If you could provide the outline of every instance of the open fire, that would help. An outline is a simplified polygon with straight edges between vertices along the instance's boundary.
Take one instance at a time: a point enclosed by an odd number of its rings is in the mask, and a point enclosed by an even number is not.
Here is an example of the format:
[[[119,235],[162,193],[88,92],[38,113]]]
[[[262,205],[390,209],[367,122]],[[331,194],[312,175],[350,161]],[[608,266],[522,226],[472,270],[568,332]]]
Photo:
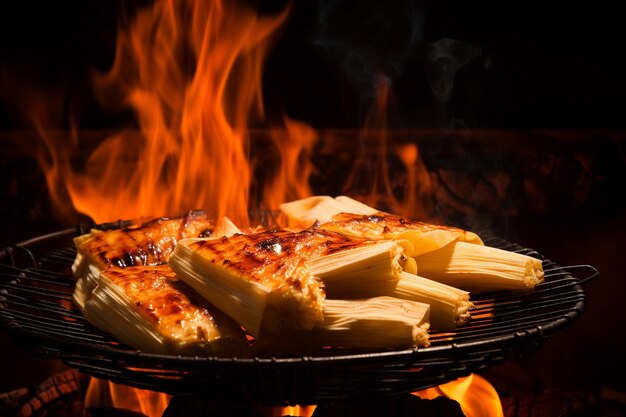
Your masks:
[[[230,2],[175,2],[162,0],[139,12],[133,21],[119,30],[114,64],[108,73],[95,75],[95,92],[101,101],[112,108],[130,107],[136,116],[139,129],[118,132],[105,139],[90,155],[81,171],[72,166],[72,154],[80,144],[80,132],[75,132],[72,144],[56,142],[38,122],[46,117],[37,113],[32,116],[51,154],[50,162],[42,157],[52,197],[59,210],[67,211],[66,192],[77,211],[88,215],[97,222],[143,217],[157,214],[182,212],[201,207],[215,218],[227,214],[245,222],[247,210],[276,210],[280,203],[313,195],[308,180],[314,169],[310,159],[317,135],[312,127],[284,116],[281,125],[270,127],[272,150],[278,157],[274,172],[267,176],[264,184],[253,184],[256,170],[268,170],[268,166],[255,166],[255,155],[251,153],[249,125],[263,121],[264,112],[261,83],[263,64],[271,45],[288,16],[289,8],[273,16],[259,17],[253,9]],[[386,115],[390,86],[382,81],[377,87],[378,97],[361,135],[367,146],[362,147],[344,188],[370,204],[383,205],[400,214],[423,217],[428,214],[430,179],[420,160],[416,145],[410,144],[394,149],[406,170],[406,180],[399,197],[391,182],[387,165],[388,145]],[[86,397],[86,406],[109,406],[137,411],[152,417],[162,415],[170,399],[167,395],[123,386],[92,378]],[[314,407],[276,409],[274,415],[312,415]],[[468,402],[461,401],[468,416],[489,415],[472,413]],[[442,391],[456,400],[455,391]],[[497,416],[500,404],[492,406]]]
[[[227,2],[179,2],[162,0],[141,11],[119,30],[114,64],[108,73],[94,75],[94,92],[103,105],[113,110],[132,109],[137,125],[108,136],[78,165],[75,160],[82,143],[80,130],[75,129],[69,142],[51,134],[46,106],[33,107],[32,120],[46,147],[38,159],[45,171],[50,193],[60,214],[71,216],[74,210],[100,222],[175,213],[202,207],[214,219],[226,214],[245,225],[250,210],[276,210],[280,203],[313,195],[309,179],[316,169],[310,158],[319,136],[313,127],[285,116],[274,125],[265,119],[261,84],[263,65],[270,48],[289,16],[289,7],[273,15],[261,16],[248,6]],[[382,78],[377,85],[376,105],[372,108],[359,136],[365,146],[360,148],[344,187],[345,191],[367,203],[399,214],[426,219],[432,214],[433,183],[420,158],[420,151],[415,144],[389,144],[386,115],[391,86]],[[170,398],[164,394],[116,385],[93,378],[86,399],[86,406],[111,406],[140,412],[150,416],[161,416]],[[467,416],[502,416],[502,411],[497,394],[485,380],[475,375],[414,394],[423,398],[434,398],[442,394],[458,401]],[[273,415],[314,415],[315,406],[276,408]],[[402,165],[403,181],[398,185],[390,175],[387,154],[393,154]],[[263,126],[270,134],[270,140],[260,144],[252,142],[251,126]],[[276,163],[270,166],[261,162],[270,154]],[[68,198],[73,207],[68,211]]]
[[[83,142],[78,131],[72,131],[72,140],[56,137],[49,131],[54,106],[30,105],[29,116],[47,147],[39,159],[45,170],[52,198],[60,213],[68,213],[67,196],[77,212],[87,214],[97,222],[185,212],[192,208],[203,208],[214,219],[225,214],[245,217],[248,210],[276,210],[279,203],[311,195],[309,177],[314,170],[309,159],[317,138],[315,130],[304,122],[292,120],[287,116],[271,124],[265,120],[261,81],[264,60],[289,15],[289,7],[273,16],[258,16],[256,11],[242,4],[214,2],[158,1],[152,6],[138,12],[132,21],[119,29],[115,59],[110,72],[94,75],[94,93],[104,107],[113,110],[133,110],[137,125],[113,134],[104,140],[78,165],[74,159]],[[344,189],[367,203],[384,206],[401,215],[428,215],[431,186],[415,145],[409,144],[389,149],[386,130],[386,115],[390,86],[382,79],[378,84],[376,104],[370,111],[361,135],[365,144],[360,150]],[[389,178],[387,155],[391,150],[406,167],[406,180],[400,187]],[[271,131],[271,141],[262,148],[251,142],[250,126],[263,126]],[[271,166],[258,163],[264,155],[276,155]],[[33,97],[33,102],[53,102],[51,97]]]
[[[483,378],[477,375],[466,377],[435,387],[411,393],[421,398],[430,400],[441,396],[445,396],[459,403],[464,415],[468,417],[503,417],[502,405],[495,389]],[[85,407],[125,409],[138,412],[150,417],[160,417],[165,411],[171,398],[167,395],[160,393],[132,388],[93,378],[92,377],[85,400]],[[272,407],[267,408],[266,415],[273,417],[291,416],[310,417],[315,415],[316,405],[304,406]]]

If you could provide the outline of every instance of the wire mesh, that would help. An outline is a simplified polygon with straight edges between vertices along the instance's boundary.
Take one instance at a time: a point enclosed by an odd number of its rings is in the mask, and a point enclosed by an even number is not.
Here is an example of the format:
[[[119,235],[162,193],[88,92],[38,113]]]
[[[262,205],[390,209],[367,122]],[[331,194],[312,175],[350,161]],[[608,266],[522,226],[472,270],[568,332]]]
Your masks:
[[[320,404],[341,400],[393,395],[437,385],[484,369],[488,366],[528,352],[540,346],[544,340],[576,318],[585,307],[585,294],[580,284],[599,275],[593,267],[586,265],[561,267],[534,251],[492,236],[483,239],[490,246],[521,253],[542,259],[546,280],[530,293],[498,292],[473,295],[472,319],[469,324],[449,333],[431,332],[429,348],[367,351],[328,349],[310,356],[269,358],[241,358],[189,357],[145,353],[124,345],[108,334],[91,325],[71,301],[75,282],[70,269],[76,253],[70,240],[84,229],[77,228],[41,236],[0,251],[0,321],[16,342],[36,354],[59,359],[82,372],[131,386],[183,396],[194,396],[226,402],[248,402],[274,406]],[[586,275],[578,278],[573,272]]]

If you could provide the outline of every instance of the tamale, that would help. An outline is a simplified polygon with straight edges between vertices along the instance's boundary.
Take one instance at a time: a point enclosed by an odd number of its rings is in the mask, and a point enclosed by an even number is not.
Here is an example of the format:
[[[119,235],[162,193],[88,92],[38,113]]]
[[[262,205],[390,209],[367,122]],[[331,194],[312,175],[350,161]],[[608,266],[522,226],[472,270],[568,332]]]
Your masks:
[[[545,279],[541,260],[525,255],[491,247],[462,242],[453,242],[438,250],[415,257],[418,269],[420,275],[436,281],[472,292],[503,290],[530,290]]]
[[[122,268],[109,268],[101,272],[99,282],[84,305],[83,312],[88,321],[111,334],[128,345],[150,353],[169,354],[217,355],[241,355],[246,353],[247,343],[244,332],[237,323],[204,300],[188,286],[177,278],[171,269],[166,265],[161,266],[142,266]]]
[[[169,258],[177,241],[184,238],[199,237],[206,237],[210,236],[215,226],[214,221],[207,218],[203,211],[196,210],[177,217],[168,218],[164,217],[152,220],[138,226],[127,228],[104,231],[93,229],[87,234],[76,237],[74,241],[77,251],[77,255],[72,268],[74,276],[78,278],[74,294],[74,299],[77,305],[82,309],[85,301],[97,284],[99,272],[109,267],[124,267],[140,265],[144,266],[164,264]]]
[[[356,299],[379,296],[388,296],[427,304],[431,305],[430,318],[431,329],[442,331],[450,331],[468,322],[470,318],[469,310],[473,305],[470,301],[470,296],[469,292],[407,272],[401,271],[398,280],[388,280],[384,282],[379,281],[371,283],[363,282],[356,286],[354,281],[340,281],[340,285],[335,285],[328,288],[330,284],[327,280],[327,297],[335,299]]]
[[[309,329],[322,319],[322,305],[324,297],[324,288],[322,283],[310,274],[305,262],[305,258],[298,254],[295,247],[285,247],[275,234],[264,232],[259,234],[243,235],[239,234],[219,239],[194,239],[182,240],[178,243],[169,263],[178,276],[204,297],[242,325],[251,335],[258,337],[263,319],[265,325],[278,330],[285,325]]]
[[[413,260],[404,256],[402,248],[390,241],[382,241],[374,243],[365,242],[357,248],[345,249],[338,252],[325,254],[321,253],[309,256],[309,266],[311,273],[322,280],[325,285],[327,295],[334,298],[339,298],[344,294],[352,294],[351,298],[357,297],[361,294],[376,294],[381,288],[397,281],[404,265]]]
[[[334,216],[330,222],[324,223],[320,227],[342,233],[374,240],[381,239],[401,240],[410,244],[404,246],[408,255],[413,257],[436,250],[454,241],[462,241],[477,244],[483,244],[477,234],[454,227],[437,225],[417,221],[381,212],[373,215],[357,215],[349,213],[340,213]]]
[[[401,268],[399,262],[402,255],[393,242],[371,242],[316,228],[311,228],[298,232],[278,230],[243,235],[237,234],[228,238],[183,240],[178,243],[169,264],[178,276],[211,302],[232,317],[257,338],[263,326],[264,332],[276,332],[291,327],[309,330],[322,320],[322,306],[324,298],[324,285],[317,276],[328,282],[329,287],[348,285],[356,286],[396,280]]]
[[[345,196],[340,196],[335,198],[320,196],[288,203],[281,205],[281,209],[289,220],[290,224],[307,224],[317,220],[322,228],[349,235],[374,240],[394,240],[401,241],[407,255],[416,256],[438,249],[454,241],[463,241],[482,245],[481,239],[474,233],[453,227],[437,225],[417,221],[379,211],[364,204]]]
[[[470,296],[469,292],[444,284],[419,276],[402,272],[400,278],[396,284],[391,287],[386,295],[408,300],[429,304],[430,306],[430,321],[431,329],[441,331],[449,331],[453,330],[457,327],[466,324],[470,319],[469,309],[474,305],[470,302]]]
[[[324,319],[309,331],[299,331],[287,330],[271,336],[267,340],[262,337],[258,340],[256,350],[273,352],[271,350],[299,352],[326,347],[367,348],[400,348],[429,346],[429,314],[430,308],[427,304],[385,296],[380,296],[366,299],[352,300],[342,300],[326,299],[324,306]]]

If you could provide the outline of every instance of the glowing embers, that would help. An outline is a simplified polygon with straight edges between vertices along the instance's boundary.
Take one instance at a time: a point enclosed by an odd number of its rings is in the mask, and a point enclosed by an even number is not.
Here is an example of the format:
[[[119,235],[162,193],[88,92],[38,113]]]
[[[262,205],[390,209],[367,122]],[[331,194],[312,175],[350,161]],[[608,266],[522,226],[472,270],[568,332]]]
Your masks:
[[[459,402],[466,417],[503,417],[503,411],[499,396],[491,384],[483,378],[475,374],[435,387],[415,392],[413,394],[425,399],[433,399],[441,396],[445,396]]]
[[[85,398],[85,409],[89,409],[90,407],[124,409],[138,412],[150,417],[161,417],[167,407],[171,397],[166,394],[158,392],[138,389],[123,385],[115,384],[109,381],[99,379],[92,377],[89,384]]]

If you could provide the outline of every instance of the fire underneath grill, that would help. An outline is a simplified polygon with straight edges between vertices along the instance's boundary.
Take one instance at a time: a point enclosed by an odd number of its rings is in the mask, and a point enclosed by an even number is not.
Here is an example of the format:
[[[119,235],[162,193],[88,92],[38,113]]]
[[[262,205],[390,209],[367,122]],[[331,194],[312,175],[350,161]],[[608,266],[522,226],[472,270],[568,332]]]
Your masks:
[[[222,402],[246,402],[274,406],[316,404],[394,395],[430,387],[483,370],[488,366],[526,353],[538,347],[544,340],[576,318],[585,307],[585,296],[581,284],[597,276],[599,271],[589,265],[559,266],[535,251],[493,236],[481,234],[486,245],[539,258],[543,263],[546,280],[531,293],[496,292],[473,295],[472,319],[469,324],[450,333],[431,332],[431,347],[399,350],[360,351],[341,349],[325,349],[313,355],[297,357],[243,358],[190,357],[144,353],[124,345],[110,335],[92,326],[72,303],[74,280],[70,268],[76,253],[71,243],[72,238],[84,231],[73,228],[38,237],[7,248],[0,253],[0,320],[15,342],[36,354],[61,360],[68,365],[90,375],[135,387],[181,396],[190,396]]]

